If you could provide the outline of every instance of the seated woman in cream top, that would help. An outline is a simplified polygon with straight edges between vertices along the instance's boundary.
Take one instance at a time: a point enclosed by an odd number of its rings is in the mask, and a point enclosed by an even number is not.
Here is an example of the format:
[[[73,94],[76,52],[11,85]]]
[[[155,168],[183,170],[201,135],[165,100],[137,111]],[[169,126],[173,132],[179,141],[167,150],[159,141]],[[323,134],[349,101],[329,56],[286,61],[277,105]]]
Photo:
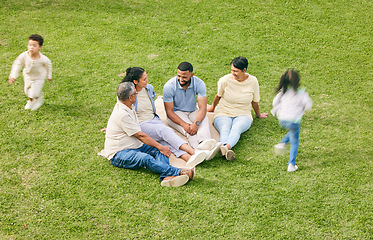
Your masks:
[[[259,105],[258,103],[260,99],[259,88],[258,82],[256,77],[246,73],[248,62],[246,58],[242,57],[237,57],[231,61],[231,73],[219,79],[218,84],[218,91],[213,101],[211,106],[207,107],[209,112],[214,112],[214,125],[220,134],[220,140],[223,144],[221,151],[227,160],[233,160],[235,157],[235,153],[230,149],[237,144],[241,134],[249,129],[253,120],[251,110],[253,107],[257,118],[267,118],[268,113],[260,113]]]
[[[147,74],[143,68],[136,67],[126,69],[126,75],[122,81],[123,82],[131,82],[135,84],[135,87],[138,94],[136,102],[134,105],[140,123],[141,131],[145,133],[158,142],[165,146],[169,147],[171,151],[175,156],[183,159],[186,163],[186,167],[193,167],[204,161],[206,157],[206,152],[201,152],[195,153],[195,150],[176,134],[173,129],[165,125],[156,113],[156,110],[154,102],[155,98],[155,94],[153,86],[148,83]]]

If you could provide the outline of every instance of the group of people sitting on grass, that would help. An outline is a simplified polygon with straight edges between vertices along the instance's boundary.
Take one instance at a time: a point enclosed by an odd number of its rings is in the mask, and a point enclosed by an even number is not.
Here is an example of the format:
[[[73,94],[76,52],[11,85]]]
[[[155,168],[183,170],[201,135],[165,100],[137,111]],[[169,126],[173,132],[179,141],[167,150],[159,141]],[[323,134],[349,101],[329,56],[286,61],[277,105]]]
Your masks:
[[[205,83],[193,73],[193,66],[188,62],[181,62],[177,69],[177,75],[166,82],[163,89],[163,98],[164,106],[167,117],[167,126],[157,114],[155,104],[155,94],[153,86],[149,84],[146,71],[139,67],[127,68],[125,77],[118,87],[117,92],[118,100],[109,119],[106,129],[105,149],[98,154],[108,158],[113,166],[130,169],[146,168],[160,174],[161,186],[168,186],[177,187],[185,184],[194,177],[195,166],[206,160],[212,160],[219,151],[229,162],[236,158],[232,149],[237,143],[241,134],[249,129],[253,120],[251,110],[253,109],[257,118],[267,118],[268,114],[260,112],[259,103],[260,97],[258,80],[247,72],[248,60],[243,57],[237,57],[231,61],[231,73],[219,79],[217,93],[211,105],[207,105],[206,87]],[[289,70],[283,76],[287,81],[279,84],[275,109],[273,114],[284,114],[295,109],[283,110],[287,107],[277,107],[282,95],[294,94],[298,91],[299,77],[295,71]],[[287,143],[293,144],[299,134],[299,121],[295,123],[285,117],[279,122],[290,130],[288,135],[276,146],[276,150],[284,150]],[[220,141],[216,142],[211,136],[207,112],[213,112],[213,124],[220,135]],[[181,158],[186,162],[185,168],[178,168],[170,165],[169,158],[171,154]],[[313,104],[307,94],[303,94],[305,105],[299,105],[298,117]],[[288,171],[296,171],[295,158],[289,161]],[[174,130],[179,132],[187,138],[188,142],[178,136]],[[292,76],[297,77],[297,83],[293,85]],[[284,122],[291,122],[290,126]],[[294,123],[298,130],[293,127]]]
[[[149,84],[146,71],[139,67],[127,68],[126,74],[117,91],[118,101],[109,120],[106,130],[105,149],[99,154],[109,159],[114,166],[132,169],[145,167],[150,170],[160,174],[161,186],[181,186],[194,177],[194,167],[205,160],[211,160],[219,151],[228,160],[232,160],[236,157],[232,149],[238,141],[241,134],[249,129],[253,120],[251,114],[251,105],[259,118],[266,118],[268,113],[260,113],[259,106],[259,86],[256,78],[246,73],[248,62],[245,57],[238,57],[231,62],[231,73],[220,79],[218,85],[218,92],[211,106],[208,109],[205,83],[193,73],[193,66],[188,62],[181,62],[177,69],[177,75],[165,83],[163,90],[163,99],[168,127],[157,114],[155,106],[155,94],[153,86]],[[216,142],[211,136],[209,122],[207,115],[207,111],[214,112],[214,125],[220,134],[220,141]],[[170,165],[169,160],[171,153],[186,161],[186,168],[179,169]],[[188,142],[182,139],[175,133],[174,129],[186,137]]]
[[[226,75],[219,79],[217,92],[211,105],[207,105],[206,84],[199,78],[194,76],[192,63],[186,62],[180,63],[177,69],[177,75],[166,82],[163,89],[163,97],[164,107],[167,117],[167,126],[157,114],[155,104],[155,92],[153,86],[148,83],[147,74],[143,68],[138,67],[128,68],[124,78],[117,88],[117,102],[110,117],[106,128],[105,147],[99,154],[110,160],[111,164],[118,167],[130,169],[146,168],[160,174],[161,186],[168,186],[177,187],[185,184],[194,177],[195,166],[206,160],[212,160],[219,151],[229,162],[236,158],[232,149],[237,143],[241,134],[249,129],[253,121],[251,110],[253,109],[257,118],[267,118],[268,113],[261,113],[258,103],[260,99],[258,79],[247,73],[248,61],[243,57],[237,57],[231,61],[231,73]],[[299,89],[299,73],[293,70],[288,70],[283,75],[276,90],[277,94],[273,102],[272,114],[278,117],[280,124],[290,130],[275,148],[276,152],[283,152],[286,148],[286,144],[291,143],[290,158],[287,171],[292,172],[298,169],[295,163],[299,142],[299,134],[300,122],[305,110],[309,110],[313,103],[304,89]],[[52,68],[51,61],[45,56],[40,53],[43,43],[43,39],[40,35],[34,34],[29,37],[27,51],[18,56],[13,64],[11,73],[9,77],[9,83],[13,84],[22,68],[25,85],[25,92],[28,97],[25,109],[37,110],[43,103],[42,87],[46,78],[52,81]],[[213,124],[220,135],[220,142],[211,137],[207,112],[213,112]],[[172,153],[186,162],[185,168],[178,168],[171,165],[169,159]],[[185,136],[188,142],[178,136],[174,130]]]

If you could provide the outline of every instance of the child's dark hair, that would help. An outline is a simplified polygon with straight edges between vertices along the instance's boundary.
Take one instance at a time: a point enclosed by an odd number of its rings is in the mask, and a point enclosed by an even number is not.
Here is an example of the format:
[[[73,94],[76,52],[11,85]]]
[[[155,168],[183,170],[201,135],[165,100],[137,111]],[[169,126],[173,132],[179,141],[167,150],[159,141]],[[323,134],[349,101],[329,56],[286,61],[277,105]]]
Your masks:
[[[137,81],[141,78],[142,74],[146,71],[142,68],[140,67],[134,67],[132,68],[130,67],[126,69],[126,75],[123,79],[122,82],[134,82],[132,81],[137,80]]]
[[[282,88],[284,93],[285,93],[289,87],[289,86],[293,88],[296,92],[300,84],[300,77],[299,72],[292,69],[289,69],[281,76],[279,84],[275,91],[277,93],[281,91]]]
[[[43,43],[44,41],[42,36],[37,34],[34,34],[30,35],[28,39],[30,40],[37,41],[41,47],[42,45],[43,47]]]

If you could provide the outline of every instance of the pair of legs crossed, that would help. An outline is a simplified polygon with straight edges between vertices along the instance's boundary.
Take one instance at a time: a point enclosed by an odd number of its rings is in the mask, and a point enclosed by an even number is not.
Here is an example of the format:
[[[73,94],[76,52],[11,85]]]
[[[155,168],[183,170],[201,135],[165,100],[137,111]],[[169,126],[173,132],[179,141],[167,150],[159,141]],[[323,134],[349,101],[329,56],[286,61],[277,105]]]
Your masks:
[[[188,161],[192,155],[196,154],[193,148],[192,148],[182,139],[174,132],[174,130],[164,124],[162,120],[158,117],[154,117],[153,119],[146,121],[140,123],[141,130],[155,140],[165,146],[169,147],[172,153],[177,157],[181,157],[183,160]]]
[[[181,133],[188,138],[189,144],[195,149],[197,149],[198,145],[203,141],[210,139],[211,139],[211,135],[210,133],[208,117],[206,116],[200,124],[197,133],[194,135],[190,135],[187,133],[185,131],[181,126],[168,119],[167,120],[168,125]],[[176,114],[185,122],[191,124],[195,121],[198,110],[194,110],[196,111],[190,112],[175,111],[175,115]]]

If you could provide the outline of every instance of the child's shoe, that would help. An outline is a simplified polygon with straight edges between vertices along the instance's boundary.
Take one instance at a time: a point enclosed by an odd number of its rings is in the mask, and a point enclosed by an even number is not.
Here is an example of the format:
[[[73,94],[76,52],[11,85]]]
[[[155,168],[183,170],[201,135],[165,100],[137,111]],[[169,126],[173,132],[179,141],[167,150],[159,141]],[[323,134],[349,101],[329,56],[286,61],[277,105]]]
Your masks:
[[[297,170],[298,168],[298,166],[296,165],[294,165],[290,163],[289,165],[288,163],[288,167],[287,171],[289,172],[293,172]]]
[[[275,144],[274,149],[275,153],[279,155],[284,155],[286,152],[286,143],[280,143],[276,145]]]
[[[24,108],[27,110],[27,109],[31,109],[32,106],[34,102],[33,102],[29,100],[28,100]]]
[[[31,110],[34,111],[41,107],[43,105],[44,101],[44,100],[43,96],[39,97],[38,99],[34,100],[35,103],[31,106]]]

